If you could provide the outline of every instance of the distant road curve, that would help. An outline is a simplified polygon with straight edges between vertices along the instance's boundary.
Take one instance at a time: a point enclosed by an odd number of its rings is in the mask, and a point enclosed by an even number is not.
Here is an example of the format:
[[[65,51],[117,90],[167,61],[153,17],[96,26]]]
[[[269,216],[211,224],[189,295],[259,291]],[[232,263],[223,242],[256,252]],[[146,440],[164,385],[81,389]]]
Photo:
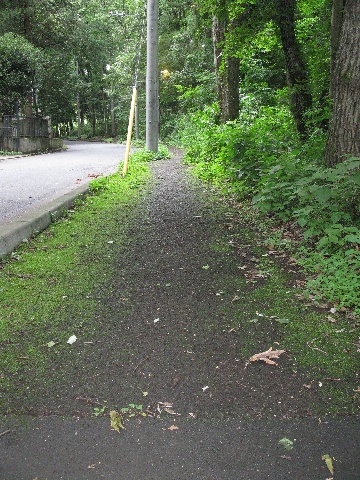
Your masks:
[[[97,175],[104,176],[116,171],[125,154],[125,146],[96,142],[72,141],[65,143],[68,148],[64,151],[45,154],[0,159],[0,226],[59,197],[82,185],[89,183]]]

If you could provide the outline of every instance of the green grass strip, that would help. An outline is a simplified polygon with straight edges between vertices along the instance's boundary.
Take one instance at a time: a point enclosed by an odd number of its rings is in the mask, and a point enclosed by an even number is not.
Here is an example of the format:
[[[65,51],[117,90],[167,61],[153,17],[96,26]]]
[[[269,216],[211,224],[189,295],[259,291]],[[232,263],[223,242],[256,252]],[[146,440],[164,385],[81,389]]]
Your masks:
[[[91,341],[95,329],[94,318],[99,302],[99,289],[109,279],[116,264],[116,257],[129,241],[126,230],[139,198],[146,190],[145,186],[151,175],[147,164],[133,161],[129,174],[125,178],[118,174],[93,181],[91,185],[92,194],[77,203],[75,208],[29,243],[22,245],[15,253],[0,262],[0,384],[7,389],[12,388],[13,383],[18,383],[17,388],[21,388],[21,382],[17,382],[17,373],[26,374],[26,369],[36,370],[38,376],[46,378],[47,365],[53,349],[51,341],[65,351],[70,335],[76,335]],[[1,403],[6,400],[0,397],[0,409],[7,408]]]

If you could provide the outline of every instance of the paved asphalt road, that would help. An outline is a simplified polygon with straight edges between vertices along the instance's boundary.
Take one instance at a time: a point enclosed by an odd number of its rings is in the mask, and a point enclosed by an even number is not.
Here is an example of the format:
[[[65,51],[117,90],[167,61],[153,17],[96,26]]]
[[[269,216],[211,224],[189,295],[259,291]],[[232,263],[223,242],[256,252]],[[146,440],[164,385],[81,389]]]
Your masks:
[[[223,480],[360,480],[360,471],[357,438],[359,430],[356,420],[348,417],[332,419],[322,422],[315,418],[284,420],[276,419],[201,421],[179,417],[138,421],[129,422],[120,434],[110,429],[110,418],[79,418],[65,419],[50,417],[0,420],[0,480]],[[279,444],[279,440],[285,437],[294,441],[292,450],[287,450]],[[334,474],[332,475],[323,459],[322,455],[329,455],[333,460]]]
[[[123,145],[76,141],[74,142],[66,142],[68,149],[64,151],[38,155],[16,157],[0,160],[0,226],[25,213],[31,211],[36,207],[42,206],[80,186],[89,183],[93,175],[104,175],[115,172],[126,151]]]

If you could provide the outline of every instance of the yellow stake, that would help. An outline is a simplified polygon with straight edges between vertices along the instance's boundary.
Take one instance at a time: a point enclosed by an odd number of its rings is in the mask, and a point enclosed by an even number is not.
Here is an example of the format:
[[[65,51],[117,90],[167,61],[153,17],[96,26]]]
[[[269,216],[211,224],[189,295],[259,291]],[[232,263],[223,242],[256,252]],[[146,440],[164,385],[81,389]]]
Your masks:
[[[134,86],[133,89],[132,99],[130,112],[128,130],[126,148],[123,170],[123,174],[126,175],[128,171],[128,167],[130,151],[131,144],[132,134],[134,119],[135,108],[136,104],[137,90],[136,86]]]

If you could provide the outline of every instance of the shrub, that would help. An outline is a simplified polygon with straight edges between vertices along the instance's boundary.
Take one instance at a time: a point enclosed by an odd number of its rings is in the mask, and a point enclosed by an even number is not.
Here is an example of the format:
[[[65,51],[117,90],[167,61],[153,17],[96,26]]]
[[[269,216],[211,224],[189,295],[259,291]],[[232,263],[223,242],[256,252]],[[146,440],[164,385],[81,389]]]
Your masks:
[[[217,183],[230,182],[239,195],[248,196],[257,191],[257,186],[264,172],[268,171],[276,162],[278,157],[290,148],[292,143],[298,141],[291,115],[286,107],[257,106],[255,98],[244,98],[242,111],[238,120],[222,124],[218,124],[218,110],[216,104],[194,114],[183,122],[182,142],[186,150],[185,160],[196,165],[196,171],[203,178]]]

